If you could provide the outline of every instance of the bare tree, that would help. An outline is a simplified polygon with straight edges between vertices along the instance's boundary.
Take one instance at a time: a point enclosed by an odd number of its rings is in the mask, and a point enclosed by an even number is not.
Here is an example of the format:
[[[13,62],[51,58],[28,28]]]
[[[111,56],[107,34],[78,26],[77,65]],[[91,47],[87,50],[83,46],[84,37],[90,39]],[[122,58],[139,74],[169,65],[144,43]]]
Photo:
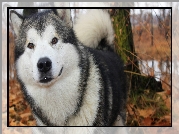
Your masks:
[[[151,46],[153,46],[153,19],[152,8],[151,10],[151,16],[150,14],[151,22]]]

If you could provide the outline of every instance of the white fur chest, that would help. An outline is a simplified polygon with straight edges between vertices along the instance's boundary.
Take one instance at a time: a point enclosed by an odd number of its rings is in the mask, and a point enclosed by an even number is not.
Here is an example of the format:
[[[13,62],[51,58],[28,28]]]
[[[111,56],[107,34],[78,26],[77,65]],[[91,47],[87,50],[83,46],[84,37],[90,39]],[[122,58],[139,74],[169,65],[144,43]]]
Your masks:
[[[37,106],[41,109],[42,109],[43,114],[48,117],[49,120],[53,123],[59,125],[64,125],[64,122],[66,118],[74,112],[77,106],[78,99],[79,95],[80,95],[78,91],[79,87],[78,87],[80,75],[80,73],[78,69],[75,71],[76,70],[71,71],[70,75],[68,76],[64,76],[62,75],[52,86],[48,87],[31,86],[27,86],[27,90],[29,95],[33,98]]]

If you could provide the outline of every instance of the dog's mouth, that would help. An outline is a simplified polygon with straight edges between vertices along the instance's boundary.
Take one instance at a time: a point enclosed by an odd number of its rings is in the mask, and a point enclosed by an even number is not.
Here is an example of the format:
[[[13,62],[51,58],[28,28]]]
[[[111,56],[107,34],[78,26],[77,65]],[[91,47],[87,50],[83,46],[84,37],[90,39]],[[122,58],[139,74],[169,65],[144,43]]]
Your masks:
[[[43,76],[45,77],[41,78],[40,83],[47,83],[53,80],[54,78],[50,76],[45,75]],[[63,68],[64,67],[62,67],[57,77],[58,77],[62,74]]]

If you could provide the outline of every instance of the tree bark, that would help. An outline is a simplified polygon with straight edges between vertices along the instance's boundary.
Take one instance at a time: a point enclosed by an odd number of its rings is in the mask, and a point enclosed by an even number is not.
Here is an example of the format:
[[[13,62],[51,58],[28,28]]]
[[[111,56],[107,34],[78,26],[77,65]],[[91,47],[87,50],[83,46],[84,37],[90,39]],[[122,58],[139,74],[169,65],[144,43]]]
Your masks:
[[[111,15],[114,29],[115,33],[115,40],[114,45],[115,43],[115,49],[118,54],[122,59],[124,61],[125,67],[125,71],[127,75],[127,80],[129,92],[131,90],[144,89],[149,88],[151,89],[162,90],[162,88],[160,82],[157,82],[154,77],[148,77],[141,75],[139,68],[138,60],[137,58],[137,54],[135,53],[135,49],[133,39],[132,29],[130,19],[130,9],[123,9],[117,10],[119,9],[115,9],[111,10]]]
[[[115,34],[115,40],[114,45],[115,43],[115,49],[118,54],[122,59],[125,65],[125,69],[126,71],[135,72],[139,72],[138,67],[137,58],[133,55],[135,54],[135,50],[133,40],[132,29],[130,21],[130,9],[123,9],[117,10],[119,9],[112,9],[114,10],[112,16],[112,20],[114,28]],[[133,88],[133,84],[130,82],[135,81],[131,79],[133,79],[133,75],[131,73],[127,73],[127,82],[128,80],[129,89]]]

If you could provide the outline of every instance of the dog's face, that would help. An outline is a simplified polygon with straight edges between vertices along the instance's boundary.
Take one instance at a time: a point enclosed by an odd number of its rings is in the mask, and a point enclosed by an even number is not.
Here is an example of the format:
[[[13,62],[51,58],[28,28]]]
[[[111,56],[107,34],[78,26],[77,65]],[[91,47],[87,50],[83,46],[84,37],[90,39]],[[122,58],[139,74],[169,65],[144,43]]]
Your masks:
[[[24,18],[15,12],[11,12],[11,19],[13,24],[14,30],[17,36],[15,50],[16,67],[18,76],[25,84],[39,84],[42,86],[48,86],[54,83],[58,79],[64,76],[68,76],[68,75],[74,68],[78,66],[78,59],[79,59],[75,45],[76,45],[76,42],[74,34],[70,26],[65,23],[54,11],[47,11],[44,13],[40,13],[27,18]]]

